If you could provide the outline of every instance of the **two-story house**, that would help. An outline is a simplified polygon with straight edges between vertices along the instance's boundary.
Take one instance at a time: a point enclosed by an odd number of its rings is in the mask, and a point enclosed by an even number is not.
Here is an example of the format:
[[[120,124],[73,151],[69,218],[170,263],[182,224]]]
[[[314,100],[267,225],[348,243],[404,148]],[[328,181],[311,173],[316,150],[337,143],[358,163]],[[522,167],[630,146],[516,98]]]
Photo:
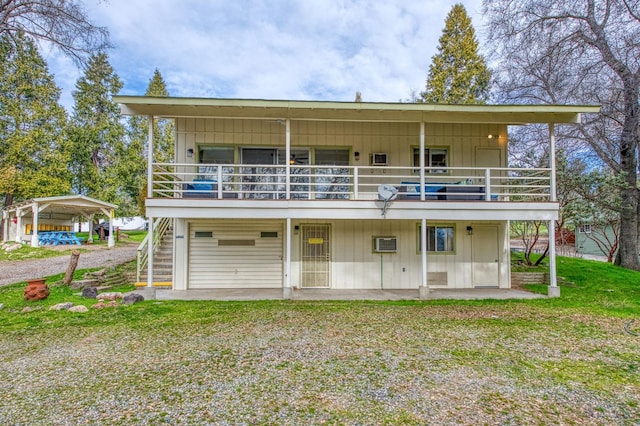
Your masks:
[[[496,105],[441,105],[410,103],[329,102],[117,96],[123,114],[175,119],[175,162],[162,164],[152,162],[153,126],[149,127],[149,166],[146,211],[150,221],[150,242],[143,252],[149,272],[145,284],[154,287],[153,261],[160,234],[173,227],[172,274],[168,292],[202,289],[244,289],[259,292],[263,289],[281,289],[283,298],[290,298],[297,289],[413,289],[424,299],[432,288],[466,289],[487,287],[510,288],[509,220],[545,220],[551,226],[558,216],[555,188],[554,125],[580,122],[580,113],[598,112],[598,106]],[[507,163],[508,125],[548,124],[548,138],[539,142],[548,146],[552,162],[545,168],[509,168]],[[555,275],[555,256],[552,243],[550,295],[559,296]]]

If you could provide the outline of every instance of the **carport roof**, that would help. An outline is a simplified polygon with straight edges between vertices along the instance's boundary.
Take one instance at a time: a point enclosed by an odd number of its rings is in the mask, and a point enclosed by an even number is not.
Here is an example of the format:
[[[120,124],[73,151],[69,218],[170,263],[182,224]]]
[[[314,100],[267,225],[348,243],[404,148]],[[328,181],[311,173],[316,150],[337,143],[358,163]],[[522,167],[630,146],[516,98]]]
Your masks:
[[[26,210],[26,213],[30,212],[33,205],[38,204],[41,211],[47,210],[53,213],[66,214],[73,216],[81,215],[86,217],[92,214],[101,213],[106,214],[106,211],[117,209],[117,205],[106,202],[81,195],[69,195],[67,196],[48,197],[40,198],[35,198],[5,207],[3,210],[6,212],[11,212],[19,210]]]

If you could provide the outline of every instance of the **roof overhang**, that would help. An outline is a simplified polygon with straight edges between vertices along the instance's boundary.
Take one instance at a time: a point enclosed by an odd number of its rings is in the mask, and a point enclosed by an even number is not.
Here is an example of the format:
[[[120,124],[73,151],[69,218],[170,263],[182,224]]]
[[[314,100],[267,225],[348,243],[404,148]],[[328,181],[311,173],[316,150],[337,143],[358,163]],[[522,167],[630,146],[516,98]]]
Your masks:
[[[582,113],[598,113],[601,107],[592,105],[456,105],[413,103],[326,102],[321,101],[266,100],[195,98],[132,96],[114,96],[113,100],[121,104],[122,114],[170,118],[195,117],[235,118],[242,119],[352,121],[451,123],[477,123],[514,125],[540,123],[580,123]]]

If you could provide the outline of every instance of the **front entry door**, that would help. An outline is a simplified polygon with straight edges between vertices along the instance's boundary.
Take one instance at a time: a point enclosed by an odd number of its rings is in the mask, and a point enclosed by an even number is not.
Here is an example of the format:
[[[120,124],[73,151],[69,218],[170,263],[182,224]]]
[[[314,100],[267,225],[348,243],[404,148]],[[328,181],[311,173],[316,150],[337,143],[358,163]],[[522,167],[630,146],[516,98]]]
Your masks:
[[[326,224],[313,225],[302,225],[302,232],[301,257],[302,263],[301,267],[302,271],[301,284],[301,288],[325,288],[330,287],[330,267],[331,263],[330,250],[330,226]]]
[[[477,225],[473,224],[472,247],[472,278],[474,287],[499,287],[500,281],[499,261],[500,257],[498,235],[498,225]]]

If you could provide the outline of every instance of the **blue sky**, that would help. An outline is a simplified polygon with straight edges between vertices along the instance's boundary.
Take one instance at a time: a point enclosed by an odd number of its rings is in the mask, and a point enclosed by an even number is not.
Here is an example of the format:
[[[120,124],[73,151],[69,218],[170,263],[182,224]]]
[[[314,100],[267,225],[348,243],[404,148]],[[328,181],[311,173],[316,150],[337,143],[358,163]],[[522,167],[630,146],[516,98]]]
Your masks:
[[[111,64],[125,84],[121,94],[143,95],[154,70],[158,68],[165,79],[171,96],[200,97],[352,101],[359,90],[364,101],[394,102],[409,97],[412,90],[423,91],[431,57],[435,54],[446,16],[455,0],[210,0],[111,0],[107,1],[86,0],[85,5],[93,21],[109,29],[114,48],[108,52]],[[81,73],[72,62],[54,50],[43,49],[42,53],[63,92],[61,103],[70,110],[72,103],[71,93]],[[482,44],[481,0],[463,0]]]

